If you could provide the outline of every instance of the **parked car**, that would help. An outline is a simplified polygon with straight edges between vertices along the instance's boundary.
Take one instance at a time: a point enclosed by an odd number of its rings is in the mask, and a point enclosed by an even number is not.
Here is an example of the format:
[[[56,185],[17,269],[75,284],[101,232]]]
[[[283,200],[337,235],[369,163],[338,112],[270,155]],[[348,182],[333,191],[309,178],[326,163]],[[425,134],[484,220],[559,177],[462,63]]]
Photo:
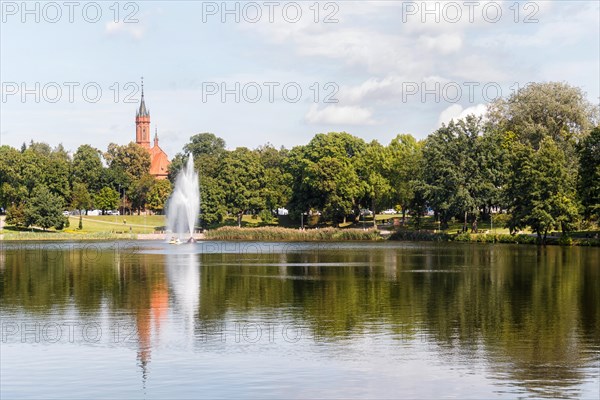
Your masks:
[[[360,211],[360,215],[363,216],[372,216],[373,214],[374,213],[370,210],[366,209],[361,209]]]
[[[382,211],[382,214],[397,214],[397,211],[394,209],[389,209]]]
[[[107,210],[106,213],[106,215],[120,215],[120,214],[118,210]]]
[[[277,210],[277,214],[280,215],[287,215],[289,214],[289,210],[285,208],[278,208]]]
[[[63,215],[65,216],[69,216],[70,215],[69,211],[65,211],[67,210],[63,211]]]

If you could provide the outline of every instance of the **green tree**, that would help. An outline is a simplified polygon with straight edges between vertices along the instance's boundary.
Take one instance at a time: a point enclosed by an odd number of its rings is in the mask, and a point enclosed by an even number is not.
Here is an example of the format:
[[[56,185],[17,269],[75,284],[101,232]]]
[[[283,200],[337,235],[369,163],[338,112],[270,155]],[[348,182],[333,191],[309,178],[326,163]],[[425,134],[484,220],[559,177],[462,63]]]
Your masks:
[[[422,143],[418,142],[412,135],[404,134],[406,135],[399,135],[391,141],[388,147],[390,155],[390,167],[388,170],[387,175],[391,185],[394,204],[399,204],[402,209],[402,223],[405,223],[406,212],[410,209],[412,205],[417,205],[414,201],[416,187],[420,183],[422,172],[421,168],[422,150]]]
[[[113,143],[109,144],[107,152],[105,154],[105,158],[108,164],[109,168],[115,170],[116,174],[124,175],[127,181],[118,183],[126,187],[133,181],[140,179],[145,175],[149,173],[151,162],[150,156],[147,150],[131,141],[128,145],[120,146]]]
[[[6,145],[0,146],[0,207],[6,209],[12,204],[18,204],[24,202],[29,193],[23,179],[22,170],[24,163],[22,153],[15,149]]]
[[[503,132],[510,131],[515,132],[519,141],[537,149],[543,139],[548,137],[552,139],[562,147],[573,144],[589,132],[591,128],[597,124],[598,112],[597,106],[593,106],[586,100],[584,92],[579,88],[560,82],[546,82],[544,83],[531,83],[514,93],[506,99],[499,99],[490,106],[488,116],[494,125],[501,128]]]
[[[584,216],[588,219],[593,217],[597,220],[600,220],[600,126],[598,126],[585,138],[579,147],[579,180],[578,185],[579,195],[584,208]]]
[[[19,167],[20,182],[27,190],[29,196],[31,196],[34,188],[38,185],[44,185],[54,194],[59,196],[65,202],[70,199],[70,184],[69,179],[71,166],[67,153],[60,144],[53,151],[47,143],[38,143],[32,141],[29,147],[22,152]]]
[[[33,191],[32,195],[27,202],[25,206],[25,221],[26,226],[38,226],[46,230],[51,227],[58,229],[62,229],[66,223],[66,218],[62,215],[63,209],[63,203],[62,198],[50,192],[48,188],[42,185],[38,185]]]
[[[144,209],[148,200],[148,195],[156,183],[157,180],[152,176],[147,174],[138,179],[134,180],[127,191],[128,198],[130,199],[133,210],[137,210],[138,214]]]
[[[243,214],[250,210],[259,211],[265,208],[265,199],[263,198],[262,191],[265,186],[265,178],[264,169],[256,152],[254,152],[244,147],[240,147],[232,151],[225,153],[222,157],[219,166],[217,178],[225,194],[225,204],[228,210],[238,215],[238,226],[241,226],[241,219]]]
[[[540,242],[544,244],[549,231],[559,228],[565,233],[571,231],[575,226],[578,216],[574,178],[570,172],[569,164],[562,149],[550,138],[545,138],[540,142],[538,151],[521,143],[514,143],[511,149],[513,155],[510,168],[508,184],[506,188],[509,205],[508,210],[511,216],[509,227],[513,231],[529,226],[537,235]]]
[[[162,213],[165,208],[167,200],[172,192],[172,187],[171,183],[167,180],[157,180],[148,193],[147,198],[147,204],[149,208],[153,211],[158,213]]]
[[[297,215],[312,209],[317,209],[323,211],[323,217],[334,222],[345,221],[347,215],[358,212],[360,200],[365,192],[364,182],[358,177],[363,163],[366,146],[365,142],[361,139],[344,132],[333,132],[326,134],[318,134],[305,146],[298,146],[291,150],[285,167],[292,177],[291,185],[292,189],[290,204],[292,212]]]
[[[186,144],[183,149],[186,154],[192,154],[196,158],[200,157],[203,155],[218,155],[224,153],[226,144],[224,140],[211,133],[200,133],[190,137],[190,142]]]
[[[367,144],[359,170],[359,175],[360,185],[365,197],[364,202],[366,206],[370,207],[373,213],[373,226],[376,227],[376,220],[375,215],[382,205],[390,201],[391,185],[389,181],[391,165],[391,152],[375,140]]]
[[[75,182],[73,185],[71,204],[73,208],[77,209],[79,212],[79,224],[78,228],[81,230],[83,227],[82,215],[84,210],[91,208],[92,204],[92,199],[87,187],[85,183],[79,182]]]
[[[227,212],[227,208],[225,202],[225,192],[218,179],[204,175],[200,175],[200,182],[201,200],[200,215],[201,225],[204,227],[223,222],[224,217]]]
[[[211,133],[200,133],[191,137],[188,143],[183,146],[183,153],[178,153],[173,159],[169,167],[169,179],[173,185],[177,174],[183,167],[189,154],[193,155],[196,169],[202,175],[214,177],[216,176],[219,158],[226,152],[225,147],[225,141]]]
[[[264,187],[262,190],[262,194],[265,200],[266,211],[270,213],[274,210],[286,206],[291,195],[291,190],[290,186],[291,176],[285,170],[285,159],[287,155],[287,150],[283,148],[279,150],[269,144],[259,147],[256,151],[259,161],[264,169]]]
[[[97,208],[102,210],[103,215],[106,210],[111,210],[117,208],[119,201],[119,195],[117,191],[110,187],[103,187],[94,197],[94,203]]]
[[[103,168],[100,150],[96,149],[88,144],[79,146],[73,157],[72,169],[73,183],[83,183],[93,192],[100,190],[102,184],[101,179],[103,172]]]
[[[468,115],[466,119],[444,125],[428,137],[423,149],[423,155],[425,168],[424,175],[428,202],[437,213],[442,225],[446,226],[451,217],[458,216],[463,220],[463,231],[467,231],[467,222],[469,214],[474,217],[474,227],[476,226],[477,218],[485,200],[480,193],[484,180],[484,176],[477,160],[481,143],[480,135],[485,129],[480,118]]]
[[[14,203],[7,207],[6,213],[6,217],[5,221],[7,225],[10,225],[18,227],[23,227],[27,226],[27,222],[25,212],[25,208],[22,202],[15,205]]]

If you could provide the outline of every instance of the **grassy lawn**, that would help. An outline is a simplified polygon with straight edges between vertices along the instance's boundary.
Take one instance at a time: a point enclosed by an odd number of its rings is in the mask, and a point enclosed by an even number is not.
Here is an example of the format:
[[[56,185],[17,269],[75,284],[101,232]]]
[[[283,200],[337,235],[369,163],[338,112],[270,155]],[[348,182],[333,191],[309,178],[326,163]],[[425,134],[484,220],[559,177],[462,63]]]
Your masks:
[[[57,231],[53,228],[46,231],[36,228],[23,228],[19,229],[9,226],[5,226],[0,232],[6,240],[16,240],[21,239],[26,240],[45,239],[49,240],[58,239],[109,239],[123,237],[129,237],[129,234],[148,233],[152,233],[165,225],[165,217],[161,215],[145,216],[132,215],[124,216],[83,216],[83,230],[78,230],[79,216],[69,216],[70,226],[61,231]],[[122,223],[125,218],[126,223]]]
[[[93,233],[100,232],[123,233],[152,233],[158,230],[166,224],[165,215],[154,215],[148,216],[140,215],[112,216],[107,215],[103,216],[87,216],[83,215],[83,230],[78,230],[79,216],[73,216],[69,217],[70,227],[63,229],[68,233]]]

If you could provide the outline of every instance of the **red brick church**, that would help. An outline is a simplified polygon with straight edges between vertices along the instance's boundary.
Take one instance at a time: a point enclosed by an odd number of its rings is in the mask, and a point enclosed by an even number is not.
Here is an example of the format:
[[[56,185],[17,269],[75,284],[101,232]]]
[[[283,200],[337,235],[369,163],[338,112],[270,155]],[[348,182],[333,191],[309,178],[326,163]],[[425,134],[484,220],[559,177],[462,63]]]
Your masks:
[[[145,104],[144,95],[143,80],[142,85],[141,101],[139,109],[136,114],[136,143],[145,148],[149,152],[151,159],[150,174],[158,179],[166,179],[168,174],[168,167],[170,162],[166,153],[158,146],[158,136],[157,129],[155,129],[154,142],[153,147],[150,147],[150,114]]]

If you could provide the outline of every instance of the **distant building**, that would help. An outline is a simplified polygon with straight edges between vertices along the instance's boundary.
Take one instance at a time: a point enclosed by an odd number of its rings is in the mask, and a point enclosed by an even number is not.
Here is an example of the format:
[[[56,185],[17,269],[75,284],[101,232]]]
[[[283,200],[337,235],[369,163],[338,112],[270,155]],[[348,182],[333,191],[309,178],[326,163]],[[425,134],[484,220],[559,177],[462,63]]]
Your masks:
[[[142,90],[140,107],[137,112],[135,121],[136,125],[136,143],[148,150],[151,158],[150,174],[158,179],[166,179],[168,174],[168,167],[170,163],[167,155],[159,146],[158,142],[159,142],[157,130],[155,128],[154,143],[153,147],[150,147],[150,114],[145,104],[143,82],[142,80]]]

